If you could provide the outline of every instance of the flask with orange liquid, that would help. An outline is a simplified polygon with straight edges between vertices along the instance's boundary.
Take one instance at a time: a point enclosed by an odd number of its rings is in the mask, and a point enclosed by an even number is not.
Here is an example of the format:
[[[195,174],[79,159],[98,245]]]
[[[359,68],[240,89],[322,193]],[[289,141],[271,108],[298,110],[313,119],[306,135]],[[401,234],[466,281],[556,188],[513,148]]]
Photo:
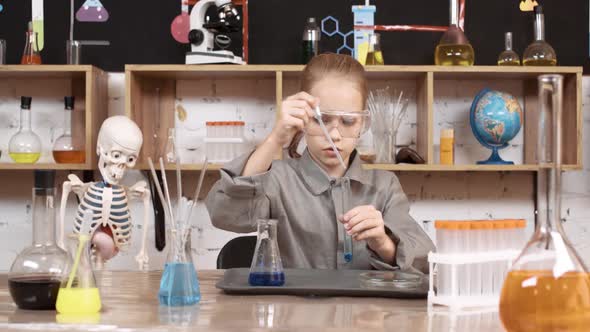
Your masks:
[[[32,22],[28,22],[28,28],[26,34],[25,46],[23,54],[21,58],[21,64],[30,65],[37,65],[42,63],[40,54],[38,50],[37,41],[37,34],[33,31],[33,27]]]
[[[563,79],[562,75],[541,75],[539,79],[539,121],[537,145],[537,154],[539,169],[537,180],[537,203],[536,230],[507,275],[501,294],[499,311],[502,322],[508,332],[590,331],[590,276],[586,268],[564,233],[560,216],[561,203],[562,107]]]

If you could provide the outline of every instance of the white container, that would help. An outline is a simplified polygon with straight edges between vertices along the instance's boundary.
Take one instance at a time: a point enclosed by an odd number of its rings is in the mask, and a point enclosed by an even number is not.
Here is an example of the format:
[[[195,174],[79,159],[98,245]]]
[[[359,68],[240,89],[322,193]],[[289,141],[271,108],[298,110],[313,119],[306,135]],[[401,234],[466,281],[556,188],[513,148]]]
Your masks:
[[[428,258],[431,271],[436,263],[439,268],[446,266],[450,268],[450,273],[448,277],[451,281],[451,287],[450,292],[443,294],[434,290],[434,282],[432,272],[430,275],[430,281],[428,297],[428,302],[429,306],[435,304],[444,305],[454,309],[495,306],[499,304],[499,294],[483,294],[485,293],[465,295],[460,294],[457,285],[460,277],[459,272],[461,266],[471,266],[475,264],[481,264],[485,267],[494,265],[498,263],[502,264],[508,269],[513,261],[520,252],[515,250],[506,250],[502,251],[496,251],[475,253],[449,254],[429,253]],[[483,271],[479,278],[484,282]],[[439,280],[441,283],[446,284],[446,280]]]
[[[455,308],[480,307],[494,306],[498,304],[501,288],[507,273],[513,261],[519,254],[522,247],[519,243],[522,238],[526,222],[519,220],[499,220],[495,221],[435,221],[437,248],[437,253],[430,253],[428,257],[431,271],[437,266],[437,285],[435,293],[434,287],[433,272],[430,275],[429,305],[440,304]]]

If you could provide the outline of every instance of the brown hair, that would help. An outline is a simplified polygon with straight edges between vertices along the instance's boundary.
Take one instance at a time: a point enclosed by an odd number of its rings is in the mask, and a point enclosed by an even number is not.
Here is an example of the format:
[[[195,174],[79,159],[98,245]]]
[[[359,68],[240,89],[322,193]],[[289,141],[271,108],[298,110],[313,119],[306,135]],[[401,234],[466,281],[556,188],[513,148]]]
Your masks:
[[[368,83],[365,74],[364,66],[349,55],[329,53],[326,53],[313,57],[305,67],[301,76],[301,83],[300,87],[302,91],[310,93],[311,90],[316,83],[329,76],[334,77],[341,77],[357,84],[358,90],[361,94],[363,102],[363,108],[366,108],[366,101],[368,94]],[[296,151],[300,141],[303,136],[303,132],[298,132],[292,140],[288,148],[289,155],[293,158],[299,158],[300,156]]]

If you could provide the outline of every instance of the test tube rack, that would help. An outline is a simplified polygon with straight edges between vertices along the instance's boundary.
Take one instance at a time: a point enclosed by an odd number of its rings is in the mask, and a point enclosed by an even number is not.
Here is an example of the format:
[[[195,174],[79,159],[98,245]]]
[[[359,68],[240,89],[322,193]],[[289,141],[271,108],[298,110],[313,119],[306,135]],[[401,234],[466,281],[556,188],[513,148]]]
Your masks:
[[[244,133],[245,123],[241,121],[218,121],[214,122],[206,122],[206,136],[204,139],[206,154],[211,163],[224,163],[230,161],[241,154],[245,152],[246,147]]]
[[[429,284],[428,302],[429,306],[436,304],[456,309],[497,306],[503,282],[512,262],[516,259],[525,243],[525,231],[526,222],[522,220],[496,220],[492,221],[435,221],[438,253],[431,252],[428,256],[430,271],[434,271],[435,263],[437,268],[436,283],[434,279],[434,273],[430,273]]]

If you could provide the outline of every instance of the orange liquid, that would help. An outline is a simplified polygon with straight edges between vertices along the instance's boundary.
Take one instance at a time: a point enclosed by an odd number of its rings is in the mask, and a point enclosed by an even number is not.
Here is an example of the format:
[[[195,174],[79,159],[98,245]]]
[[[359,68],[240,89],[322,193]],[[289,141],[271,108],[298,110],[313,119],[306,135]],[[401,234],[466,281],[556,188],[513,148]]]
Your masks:
[[[40,55],[23,55],[21,59],[21,64],[33,65],[42,64],[42,61]]]
[[[499,314],[505,328],[509,332],[575,332],[590,331],[590,273],[569,272],[556,279],[552,275],[552,271],[536,271],[510,271],[503,286],[500,302]]]
[[[83,150],[75,150],[73,151],[53,151],[53,155],[54,159],[57,163],[84,163],[85,161],[85,151]]]

